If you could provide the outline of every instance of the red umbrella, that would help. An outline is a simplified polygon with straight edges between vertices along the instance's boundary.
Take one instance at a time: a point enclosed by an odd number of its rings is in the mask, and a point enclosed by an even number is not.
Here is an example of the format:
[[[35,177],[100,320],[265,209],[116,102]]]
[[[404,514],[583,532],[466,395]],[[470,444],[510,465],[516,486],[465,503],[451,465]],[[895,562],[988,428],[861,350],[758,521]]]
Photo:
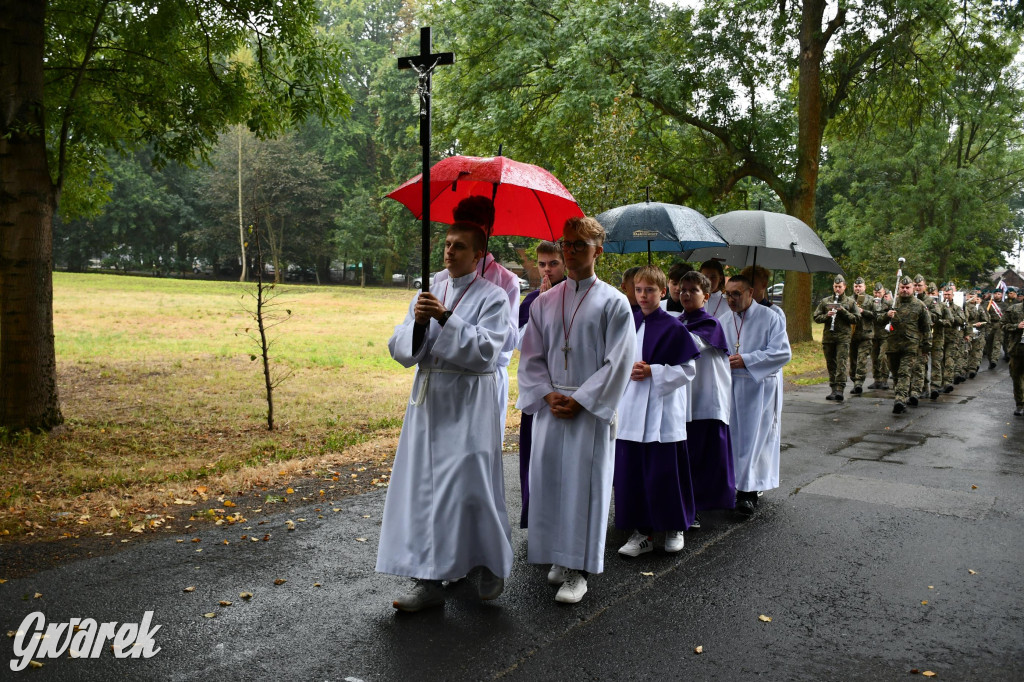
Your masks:
[[[432,220],[450,224],[454,222],[453,211],[458,202],[470,196],[482,195],[491,198],[495,205],[494,235],[514,235],[553,240],[560,238],[566,218],[584,215],[571,193],[549,172],[539,166],[518,162],[502,156],[488,157],[454,156],[438,161],[430,170],[430,216]],[[409,180],[386,196],[402,203],[418,218],[422,216],[422,187],[422,173]]]

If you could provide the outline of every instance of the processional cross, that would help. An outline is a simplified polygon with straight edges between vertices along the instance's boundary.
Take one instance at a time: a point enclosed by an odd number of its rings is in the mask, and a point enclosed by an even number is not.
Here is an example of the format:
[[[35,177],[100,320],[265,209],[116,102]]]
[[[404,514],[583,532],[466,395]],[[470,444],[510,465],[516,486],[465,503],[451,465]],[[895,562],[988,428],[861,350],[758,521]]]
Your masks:
[[[431,135],[431,76],[435,68],[440,65],[450,65],[454,63],[454,52],[432,53],[432,33],[430,27],[422,27],[420,31],[420,54],[398,58],[398,69],[414,69],[418,75],[417,91],[420,103],[420,142],[422,149],[422,268],[421,291],[429,291],[430,279],[430,157]]]

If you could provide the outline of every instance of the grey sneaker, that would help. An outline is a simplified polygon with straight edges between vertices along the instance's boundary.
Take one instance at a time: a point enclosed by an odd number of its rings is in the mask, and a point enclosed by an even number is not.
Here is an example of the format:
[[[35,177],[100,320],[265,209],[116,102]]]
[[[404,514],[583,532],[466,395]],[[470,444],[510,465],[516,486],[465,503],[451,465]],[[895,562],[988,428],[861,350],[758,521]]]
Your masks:
[[[664,547],[665,552],[670,553],[674,553],[680,551],[684,548],[684,535],[683,531],[668,531],[666,535]]]
[[[562,603],[575,604],[582,600],[587,591],[587,581],[579,571],[575,570],[568,570],[568,574],[565,580],[555,596],[556,601]]]
[[[489,568],[482,566],[478,587],[478,595],[481,600],[492,600],[497,598],[503,593],[504,587],[504,578],[496,576]]]
[[[569,571],[567,568],[556,564],[552,564],[547,576],[548,583],[552,585],[560,585],[565,582]]]
[[[445,593],[441,581],[436,580],[416,579],[413,587],[409,592],[393,601],[394,608],[406,612],[415,612],[426,608],[443,605],[445,600]]]

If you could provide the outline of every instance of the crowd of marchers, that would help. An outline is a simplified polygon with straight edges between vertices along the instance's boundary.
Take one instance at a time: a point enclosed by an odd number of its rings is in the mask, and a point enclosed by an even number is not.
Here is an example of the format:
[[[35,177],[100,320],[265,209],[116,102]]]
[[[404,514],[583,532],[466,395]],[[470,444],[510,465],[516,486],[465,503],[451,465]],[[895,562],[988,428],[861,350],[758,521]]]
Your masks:
[[[913,278],[901,276],[895,296],[880,283],[874,285],[873,295],[867,294],[863,277],[854,280],[853,297],[847,294],[844,276],[835,276],[832,296],[824,297],[815,308],[814,320],[824,325],[822,342],[831,388],[826,400],[843,401],[849,377],[853,380],[852,394],[863,394],[870,359],[873,381],[867,389],[888,389],[890,379],[895,393],[893,412],[899,414],[925,400],[937,400],[942,394],[954,392],[956,386],[977,376],[984,358],[988,358],[988,369],[995,369],[1000,358],[1009,364],[1015,402],[1014,415],[1024,417],[1024,304],[1013,287],[998,287],[993,291],[972,290],[960,293],[952,282],[940,287],[919,274]]]
[[[683,550],[685,533],[701,527],[701,510],[731,509],[740,519],[755,515],[762,492],[779,487],[783,368],[791,359],[784,312],[767,297],[769,272],[751,267],[727,279],[720,261],[674,265],[667,274],[652,266],[627,269],[619,290],[595,276],[595,263],[603,251],[604,229],[593,217],[569,218],[558,243],[542,242],[536,249],[543,284],[521,301],[517,277],[497,263],[486,247],[494,219],[494,205],[485,197],[471,197],[458,204],[444,242],[444,269],[433,277],[429,290],[417,295],[388,343],[393,359],[416,371],[384,508],[376,571],[414,579],[411,588],[392,601],[395,608],[411,612],[445,604],[449,585],[473,575],[480,600],[498,599],[512,570],[513,554],[501,456],[509,391],[508,365],[516,348],[520,351],[517,407],[522,413],[520,436],[521,527],[527,530],[527,563],[544,565],[558,603],[579,603],[604,567],[605,542],[613,492],[615,526],[632,534],[617,552],[632,558],[661,547],[669,554]],[[895,298],[879,284],[869,297],[860,277],[847,297],[845,278],[837,276],[832,295],[819,303],[813,317],[823,325],[831,400],[843,400],[849,367],[855,394],[863,392],[869,356],[875,381],[868,389],[887,388],[890,374],[895,377],[896,413],[976,375],[983,352],[995,363],[1001,347],[1010,364],[1018,415],[1023,414],[1024,308],[995,295],[986,300],[975,291],[961,304],[953,286],[944,287],[942,300],[930,295],[923,277],[901,279]]]
[[[444,239],[444,269],[434,276],[428,291],[416,295],[388,344],[394,360],[416,371],[385,503],[376,571],[415,579],[410,589],[392,602],[396,609],[409,612],[445,604],[449,584],[471,576],[483,601],[500,597],[512,568],[513,555],[501,456],[509,389],[508,365],[519,348],[517,408],[522,411],[520,439],[521,527],[527,528],[527,563],[544,565],[557,602],[578,603],[604,567],[605,543],[613,490],[615,498],[614,524],[632,534],[618,553],[634,557],[654,550],[656,543],[670,554],[683,550],[685,531],[700,528],[702,510],[733,509],[742,519],[755,514],[761,493],[778,487],[783,368],[791,358],[784,313],[766,298],[767,270],[748,270],[727,280],[721,262],[705,262],[698,270],[679,264],[666,273],[653,266],[631,269],[624,274],[621,290],[597,278],[593,267],[603,251],[604,229],[593,217],[570,218],[558,243],[542,242],[536,250],[543,284],[521,301],[517,277],[496,262],[486,247],[495,216],[492,202],[473,196],[459,204]]]

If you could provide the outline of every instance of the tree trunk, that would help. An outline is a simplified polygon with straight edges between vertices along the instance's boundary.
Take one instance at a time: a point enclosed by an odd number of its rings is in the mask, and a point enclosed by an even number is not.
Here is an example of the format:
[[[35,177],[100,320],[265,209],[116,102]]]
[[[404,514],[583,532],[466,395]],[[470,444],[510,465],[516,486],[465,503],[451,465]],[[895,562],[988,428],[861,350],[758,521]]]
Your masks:
[[[798,119],[797,162],[794,182],[786,206],[787,212],[815,228],[815,194],[818,178],[823,131],[821,77],[821,64],[827,39],[821,30],[825,4],[824,0],[806,0],[803,4],[801,24],[798,84]],[[783,307],[787,317],[787,330],[790,343],[811,340],[811,274],[787,271],[783,300]]]
[[[238,125],[238,167],[237,172],[238,178],[238,221],[240,236],[241,262],[241,269],[240,282],[245,282],[247,279],[247,266],[243,220],[242,179],[242,126]]]
[[[25,429],[49,429],[63,422],[59,406],[54,345],[52,267],[52,223],[60,195],[49,174],[44,132],[43,68],[45,3],[0,0],[0,426],[13,431]]]

